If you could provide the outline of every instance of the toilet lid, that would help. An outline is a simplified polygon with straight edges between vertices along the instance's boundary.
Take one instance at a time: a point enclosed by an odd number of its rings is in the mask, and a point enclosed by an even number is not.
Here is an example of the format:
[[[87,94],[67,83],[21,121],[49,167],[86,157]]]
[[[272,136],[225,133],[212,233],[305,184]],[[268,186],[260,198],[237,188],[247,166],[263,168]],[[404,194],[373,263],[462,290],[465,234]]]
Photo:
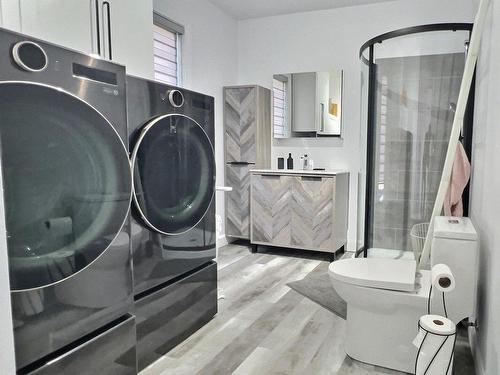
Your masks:
[[[351,284],[367,287],[403,291],[415,291],[415,284],[416,264],[415,260],[390,259],[384,258],[350,258],[332,262],[329,268],[332,277],[340,281]]]

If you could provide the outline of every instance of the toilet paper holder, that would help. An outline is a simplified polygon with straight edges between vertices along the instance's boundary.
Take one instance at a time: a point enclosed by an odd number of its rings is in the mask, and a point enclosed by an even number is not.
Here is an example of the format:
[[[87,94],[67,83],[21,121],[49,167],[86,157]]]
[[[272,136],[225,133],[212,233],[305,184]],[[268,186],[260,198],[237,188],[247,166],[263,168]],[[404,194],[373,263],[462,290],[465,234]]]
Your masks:
[[[429,291],[427,309],[427,315],[431,314],[431,302],[433,294],[433,290],[436,289],[442,293],[442,303],[445,317],[448,318],[448,314],[446,304],[445,294],[453,291],[455,287],[455,279],[451,270],[446,264],[437,264],[432,267],[431,272],[431,285]]]
[[[413,342],[418,349],[417,355],[415,361],[415,375],[448,375],[452,373],[454,351],[456,343],[456,328],[454,323],[450,319],[437,315],[425,315],[420,318],[418,323],[419,331]]]

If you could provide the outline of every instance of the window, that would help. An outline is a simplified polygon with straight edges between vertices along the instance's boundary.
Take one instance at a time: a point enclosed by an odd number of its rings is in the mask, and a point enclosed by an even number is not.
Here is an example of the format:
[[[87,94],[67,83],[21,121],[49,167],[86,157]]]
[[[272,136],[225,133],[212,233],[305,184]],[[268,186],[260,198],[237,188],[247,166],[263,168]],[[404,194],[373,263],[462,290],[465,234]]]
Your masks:
[[[287,136],[287,115],[287,108],[286,104],[287,100],[286,89],[287,83],[285,79],[277,79],[276,76],[273,80],[273,114],[274,136],[278,138]]]
[[[155,12],[154,14],[153,36],[154,50],[154,76],[155,80],[165,83],[177,86],[181,86],[181,65],[180,42],[181,36],[184,32],[184,27]]]

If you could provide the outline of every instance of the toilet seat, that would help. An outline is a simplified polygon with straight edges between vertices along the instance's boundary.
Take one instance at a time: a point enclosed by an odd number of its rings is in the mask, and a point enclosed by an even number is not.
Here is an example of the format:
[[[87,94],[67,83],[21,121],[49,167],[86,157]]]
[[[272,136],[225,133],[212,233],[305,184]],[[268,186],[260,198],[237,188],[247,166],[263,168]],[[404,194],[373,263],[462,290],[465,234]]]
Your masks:
[[[411,292],[415,291],[416,260],[389,259],[385,258],[352,258],[336,261],[330,264],[329,268],[331,277],[340,281],[350,284],[366,287]]]

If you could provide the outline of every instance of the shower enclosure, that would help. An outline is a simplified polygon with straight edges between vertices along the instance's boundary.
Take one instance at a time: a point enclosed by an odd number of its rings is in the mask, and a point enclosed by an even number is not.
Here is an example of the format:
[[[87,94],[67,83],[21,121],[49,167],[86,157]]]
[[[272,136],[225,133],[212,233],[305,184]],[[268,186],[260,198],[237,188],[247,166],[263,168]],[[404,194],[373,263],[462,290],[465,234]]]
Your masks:
[[[413,257],[410,233],[413,226],[430,220],[442,172],[461,82],[472,24],[460,24],[425,25],[398,30],[375,37],[364,44],[360,49],[361,69],[361,143],[362,157],[359,177],[358,218],[358,255],[381,257]],[[462,133],[462,142],[469,158],[471,149],[474,82],[473,83]],[[463,196],[465,216],[467,214],[468,187]]]

